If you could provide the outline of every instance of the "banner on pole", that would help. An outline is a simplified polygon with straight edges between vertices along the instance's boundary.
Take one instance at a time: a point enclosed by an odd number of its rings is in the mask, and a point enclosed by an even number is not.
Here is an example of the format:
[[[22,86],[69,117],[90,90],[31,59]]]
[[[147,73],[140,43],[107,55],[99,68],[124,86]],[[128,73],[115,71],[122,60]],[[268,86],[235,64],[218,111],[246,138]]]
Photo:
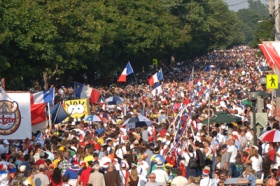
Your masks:
[[[31,126],[30,103],[30,93],[3,93],[7,95],[5,96],[0,96],[0,138],[3,139],[24,139],[28,138],[31,139],[32,129],[31,131]]]

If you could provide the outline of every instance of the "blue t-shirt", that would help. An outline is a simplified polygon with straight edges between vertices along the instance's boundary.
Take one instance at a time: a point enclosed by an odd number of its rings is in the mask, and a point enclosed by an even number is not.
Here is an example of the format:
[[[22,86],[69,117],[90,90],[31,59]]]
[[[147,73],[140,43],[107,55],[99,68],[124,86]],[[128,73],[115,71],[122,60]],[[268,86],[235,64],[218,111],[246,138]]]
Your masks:
[[[256,178],[254,174],[250,174],[248,178],[249,182],[249,186],[255,186]]]

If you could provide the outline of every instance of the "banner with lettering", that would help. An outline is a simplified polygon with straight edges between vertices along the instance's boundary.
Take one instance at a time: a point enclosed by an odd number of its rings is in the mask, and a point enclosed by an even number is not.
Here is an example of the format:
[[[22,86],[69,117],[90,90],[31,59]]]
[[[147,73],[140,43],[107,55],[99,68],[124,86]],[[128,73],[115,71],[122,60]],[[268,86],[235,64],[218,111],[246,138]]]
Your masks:
[[[31,127],[30,104],[30,93],[6,93],[2,88],[0,91],[0,139],[24,139],[28,138],[31,139]]]

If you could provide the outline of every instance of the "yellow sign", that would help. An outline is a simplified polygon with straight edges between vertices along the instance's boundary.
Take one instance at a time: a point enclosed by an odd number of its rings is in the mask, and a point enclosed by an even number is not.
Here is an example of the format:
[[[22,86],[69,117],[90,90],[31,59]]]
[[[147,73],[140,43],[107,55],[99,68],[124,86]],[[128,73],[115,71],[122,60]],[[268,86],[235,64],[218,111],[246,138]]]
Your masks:
[[[266,88],[269,89],[278,89],[278,75],[274,74],[269,74],[271,75],[267,75],[266,78]]]
[[[158,60],[154,58],[152,61],[153,63],[153,65],[158,65]]]
[[[70,120],[72,121],[72,124],[74,124],[83,120],[86,116],[90,115],[90,112],[89,99],[79,99],[75,100],[69,100],[65,101],[65,109],[70,116]]]

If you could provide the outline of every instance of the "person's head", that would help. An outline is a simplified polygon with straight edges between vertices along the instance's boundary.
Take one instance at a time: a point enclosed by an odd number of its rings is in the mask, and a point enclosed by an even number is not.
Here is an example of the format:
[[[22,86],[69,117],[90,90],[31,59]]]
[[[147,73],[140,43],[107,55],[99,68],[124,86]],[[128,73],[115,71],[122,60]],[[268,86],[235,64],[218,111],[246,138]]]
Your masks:
[[[180,169],[176,169],[175,172],[177,176],[182,176],[182,170]]]
[[[190,183],[195,183],[195,177],[193,176],[189,176],[188,181]]]
[[[152,173],[149,175],[149,178],[150,182],[155,182],[156,178],[156,174]]]
[[[94,161],[93,164],[93,168],[96,172],[97,171],[101,168],[100,167],[99,161]]]
[[[62,177],[62,182],[64,183],[68,183],[69,179],[69,177],[65,175],[63,176]]]
[[[220,173],[218,170],[214,172],[214,178],[219,179]]]
[[[108,166],[108,172],[110,172],[114,171],[115,167],[113,163],[109,163]]]
[[[39,167],[39,172],[44,172],[45,170],[45,165],[44,164],[40,164]]]
[[[277,169],[271,169],[270,174],[272,177],[276,178]]]
[[[59,168],[55,168],[53,172],[53,174],[52,178],[53,182],[57,184],[60,183],[61,179],[62,174],[61,176],[61,170]]]

